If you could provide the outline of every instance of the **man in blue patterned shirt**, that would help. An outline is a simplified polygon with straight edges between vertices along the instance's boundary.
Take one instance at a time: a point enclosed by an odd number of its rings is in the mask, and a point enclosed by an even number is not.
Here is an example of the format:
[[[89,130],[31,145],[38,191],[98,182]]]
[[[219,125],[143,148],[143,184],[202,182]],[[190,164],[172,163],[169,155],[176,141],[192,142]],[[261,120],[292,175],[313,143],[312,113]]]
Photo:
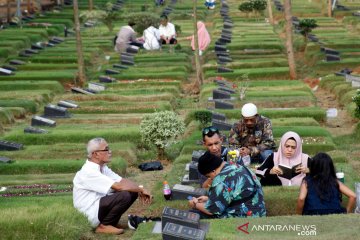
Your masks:
[[[266,212],[262,188],[255,175],[246,166],[235,166],[223,161],[219,157],[207,152],[199,159],[198,168],[199,172],[209,178],[213,179],[211,186],[208,192],[208,196],[203,196],[189,200],[189,206],[196,210],[198,210],[202,218],[217,218],[240,217],[261,217],[266,216]]]

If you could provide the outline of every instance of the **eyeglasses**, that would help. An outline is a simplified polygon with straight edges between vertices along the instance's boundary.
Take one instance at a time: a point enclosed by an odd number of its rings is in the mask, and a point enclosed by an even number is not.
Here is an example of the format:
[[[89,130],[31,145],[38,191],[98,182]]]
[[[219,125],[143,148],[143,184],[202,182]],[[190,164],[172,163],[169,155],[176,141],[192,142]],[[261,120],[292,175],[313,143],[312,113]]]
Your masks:
[[[102,150],[97,150],[92,152],[109,152],[110,154],[111,150],[107,147],[106,148]]]
[[[211,135],[211,136],[216,133],[219,134],[219,130],[215,127],[212,126],[204,128],[202,132],[203,136],[206,136]]]

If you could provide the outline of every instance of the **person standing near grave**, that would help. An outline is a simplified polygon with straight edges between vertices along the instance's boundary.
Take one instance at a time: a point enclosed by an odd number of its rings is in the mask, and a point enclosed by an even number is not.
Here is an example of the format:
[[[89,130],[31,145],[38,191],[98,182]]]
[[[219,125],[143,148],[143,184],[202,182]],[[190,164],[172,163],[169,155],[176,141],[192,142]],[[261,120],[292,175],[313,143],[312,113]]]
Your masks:
[[[241,217],[262,217],[266,216],[266,211],[262,188],[257,178],[247,167],[232,165],[224,161],[219,157],[208,152],[199,158],[198,167],[199,172],[207,177],[212,179],[211,185],[208,191],[208,196],[202,196],[189,200],[188,204],[195,212],[199,212],[201,218],[218,218]]]
[[[76,174],[73,180],[73,199],[74,207],[87,216],[96,233],[121,234],[124,230],[118,227],[119,220],[122,215],[135,201],[138,197],[143,204],[150,204],[152,197],[147,190],[128,179],[123,178],[111,170],[107,165],[111,160],[111,151],[106,141],[102,138],[94,138],[88,142],[87,148],[88,158],[83,166]]]
[[[285,133],[282,137],[280,141],[279,147],[277,152],[270,154],[266,160],[256,170],[256,175],[261,178],[260,183],[264,186],[276,185],[291,186],[300,186],[303,179],[309,172],[309,167],[311,159],[307,154],[302,153],[302,140],[298,134],[294,132],[290,131]],[[291,171],[293,173],[288,176],[284,176],[283,173],[282,166],[287,166]]]
[[[313,157],[310,167],[310,174],[305,177],[300,187],[300,191],[297,203],[297,207],[296,210],[297,214],[308,215],[324,215],[328,214],[351,213],[353,212],[356,200],[356,194],[339,180],[337,179],[333,162],[330,156],[325,153],[319,153]],[[349,198],[346,208],[341,207],[342,197],[342,193]]]
[[[230,131],[229,140],[229,144],[239,147],[240,155],[242,158],[249,155],[251,159],[251,163],[261,163],[272,153],[275,148],[275,143],[273,137],[271,121],[267,118],[258,114],[257,107],[252,103],[248,103],[243,106],[241,111],[242,117],[239,122],[234,124]]]
[[[166,15],[162,15],[160,18],[160,27],[159,25],[160,39],[162,44],[177,44],[176,36],[176,32],[175,27],[173,24],[168,21],[168,17]]]
[[[199,49],[199,55],[201,56],[203,52],[204,51],[205,51],[209,44],[210,44],[211,40],[210,36],[207,30],[205,25],[202,21],[198,21],[197,24],[198,43]],[[191,40],[191,45],[193,52],[195,49],[195,40],[194,35],[191,36],[186,39]]]
[[[208,152],[219,157],[224,161],[226,162],[227,160],[228,148],[224,146],[222,146],[223,141],[223,137],[220,133],[218,129],[212,126],[208,127],[207,127],[202,130],[203,146],[206,148]],[[201,175],[199,180],[201,187],[206,188],[210,187],[211,185],[212,180],[209,178],[207,178],[203,175]]]
[[[130,45],[130,43],[135,42],[136,42],[136,34],[133,28],[135,26],[135,22],[131,21],[129,21],[127,26],[122,26],[116,37],[115,44],[115,51],[120,53],[126,51],[126,50]]]

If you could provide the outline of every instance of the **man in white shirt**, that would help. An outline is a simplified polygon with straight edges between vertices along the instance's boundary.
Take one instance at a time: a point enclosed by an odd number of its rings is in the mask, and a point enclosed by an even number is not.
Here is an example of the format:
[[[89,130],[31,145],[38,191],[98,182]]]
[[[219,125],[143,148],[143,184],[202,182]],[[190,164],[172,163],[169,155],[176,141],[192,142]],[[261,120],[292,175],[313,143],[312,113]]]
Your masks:
[[[139,186],[130,180],[121,177],[105,165],[111,161],[111,151],[106,141],[102,138],[94,138],[88,142],[87,148],[88,158],[80,171],[77,172],[73,181],[73,199],[74,207],[84,214],[85,214],[97,233],[121,234],[124,230],[117,227],[120,217],[135,201],[138,197],[143,203],[147,204],[151,203],[151,194],[141,186]]]
[[[166,15],[162,15],[160,20],[160,24],[159,28],[161,43],[164,44],[177,44],[175,26],[171,23],[168,20],[168,19]]]

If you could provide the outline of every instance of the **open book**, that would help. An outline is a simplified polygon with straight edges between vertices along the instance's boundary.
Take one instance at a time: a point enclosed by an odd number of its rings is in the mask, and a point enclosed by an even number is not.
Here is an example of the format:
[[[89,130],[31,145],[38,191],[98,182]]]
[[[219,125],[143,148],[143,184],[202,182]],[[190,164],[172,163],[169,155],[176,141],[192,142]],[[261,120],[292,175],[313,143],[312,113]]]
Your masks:
[[[301,164],[300,162],[299,164],[295,165],[292,167],[286,165],[280,164],[277,166],[282,170],[283,174],[281,175],[278,176],[291,180],[289,179],[291,179],[297,175],[301,173],[301,172],[296,173],[296,168],[297,168],[302,165]]]

